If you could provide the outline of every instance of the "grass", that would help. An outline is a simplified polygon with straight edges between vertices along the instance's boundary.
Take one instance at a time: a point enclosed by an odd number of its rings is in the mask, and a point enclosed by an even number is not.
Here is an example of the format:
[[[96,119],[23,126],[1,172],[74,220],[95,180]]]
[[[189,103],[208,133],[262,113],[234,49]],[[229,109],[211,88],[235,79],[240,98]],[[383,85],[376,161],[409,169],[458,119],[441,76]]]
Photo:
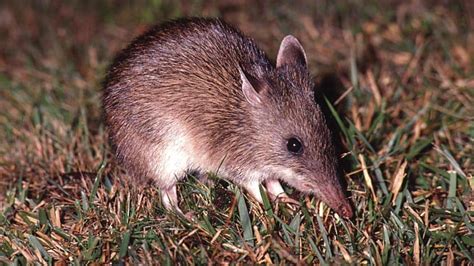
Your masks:
[[[474,125],[474,57],[473,8],[469,1],[453,1],[448,7],[441,1],[416,1],[397,4],[386,1],[369,1],[362,5],[350,1],[333,3],[322,1],[300,5],[264,2],[257,4],[230,1],[210,2],[189,2],[153,1],[128,4],[113,1],[93,2],[23,2],[7,1],[0,4],[0,124],[0,260],[2,264],[52,263],[86,263],[205,264],[211,261],[218,263],[319,264],[441,264],[472,265],[474,261],[474,197],[473,193]],[[149,24],[173,17],[190,15],[222,16],[256,39],[273,58],[283,36],[291,32],[301,40],[306,49],[312,69],[329,102],[329,114],[334,120],[344,147],[345,176],[355,209],[355,217],[351,220],[342,219],[312,197],[301,197],[289,187],[287,191],[300,201],[300,206],[275,205],[266,198],[263,205],[258,205],[236,186],[212,175],[209,184],[201,183],[192,177],[179,185],[180,205],[185,212],[193,212],[196,220],[191,222],[163,209],[156,187],[133,183],[114,161],[108,146],[101,118],[100,101],[100,83],[114,54]]]

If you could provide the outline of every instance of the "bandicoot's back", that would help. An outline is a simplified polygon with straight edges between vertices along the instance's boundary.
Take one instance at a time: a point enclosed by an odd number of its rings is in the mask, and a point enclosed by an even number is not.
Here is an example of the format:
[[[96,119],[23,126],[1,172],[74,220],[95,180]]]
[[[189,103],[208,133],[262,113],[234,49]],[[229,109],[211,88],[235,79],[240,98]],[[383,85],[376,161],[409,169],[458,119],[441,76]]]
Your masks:
[[[241,65],[248,65],[263,72],[271,68],[271,64],[262,51],[257,48],[253,42],[219,20],[206,20],[202,19],[171,22],[157,27],[137,39],[117,57],[107,77],[104,96],[104,105],[111,139],[115,146],[119,160],[132,169],[131,173],[140,176],[154,176],[153,170],[146,163],[159,152],[149,152],[151,142],[160,151],[168,143],[175,143],[177,138],[186,135],[194,135],[202,138],[211,137],[205,135],[222,135],[217,138],[236,137],[236,128],[229,128],[230,119],[241,128],[248,121],[245,100],[240,88],[240,76],[237,69]],[[235,142],[225,142],[226,149],[231,149]],[[225,153],[216,155],[222,160]],[[198,131],[195,135],[189,131]],[[211,145],[219,143],[207,143]]]

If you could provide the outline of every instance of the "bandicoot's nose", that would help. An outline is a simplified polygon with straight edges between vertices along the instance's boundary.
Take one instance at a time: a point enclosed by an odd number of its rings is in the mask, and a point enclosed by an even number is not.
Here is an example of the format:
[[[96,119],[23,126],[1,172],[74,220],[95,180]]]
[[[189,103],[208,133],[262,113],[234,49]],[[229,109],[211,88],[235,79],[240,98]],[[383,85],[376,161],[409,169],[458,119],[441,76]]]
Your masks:
[[[316,197],[317,197],[321,200],[336,212],[345,218],[352,218],[353,214],[353,210],[351,205],[349,201],[344,194],[342,188],[340,184],[336,178],[330,179],[323,179],[319,178],[317,183],[304,183],[303,187],[314,193]]]
[[[340,215],[344,217],[349,219],[352,218],[353,214],[353,210],[352,207],[348,201],[341,203],[337,208],[336,206],[335,211]]]

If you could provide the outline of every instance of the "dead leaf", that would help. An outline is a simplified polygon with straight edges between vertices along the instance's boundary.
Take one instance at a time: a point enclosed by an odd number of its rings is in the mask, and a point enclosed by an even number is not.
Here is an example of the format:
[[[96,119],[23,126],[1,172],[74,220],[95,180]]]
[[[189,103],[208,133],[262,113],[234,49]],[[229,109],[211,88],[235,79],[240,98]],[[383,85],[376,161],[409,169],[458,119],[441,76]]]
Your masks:
[[[392,205],[394,203],[397,197],[401,187],[403,183],[404,177],[406,176],[405,169],[407,165],[407,161],[404,161],[399,168],[393,179],[392,178],[391,188],[390,188],[393,195],[392,201]]]

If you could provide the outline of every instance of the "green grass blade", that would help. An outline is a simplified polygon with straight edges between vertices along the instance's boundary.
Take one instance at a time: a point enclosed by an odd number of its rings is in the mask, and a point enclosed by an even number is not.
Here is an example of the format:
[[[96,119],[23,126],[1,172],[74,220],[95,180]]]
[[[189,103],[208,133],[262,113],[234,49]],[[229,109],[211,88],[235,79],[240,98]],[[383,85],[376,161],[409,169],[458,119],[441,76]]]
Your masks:
[[[242,195],[239,189],[236,196],[238,199],[238,208],[240,223],[242,227],[243,231],[244,240],[248,245],[253,246],[254,246],[254,238],[250,216],[247,206],[244,199],[243,194]]]
[[[319,261],[320,265],[329,265],[324,259],[318,247],[314,242],[312,238],[308,238],[308,240],[310,244],[312,250],[316,255]]]
[[[450,175],[450,180],[448,194],[447,203],[447,207],[448,209],[452,209],[455,205],[454,206],[454,201],[456,197],[457,183],[457,176],[455,171],[448,171],[448,172]]]
[[[326,256],[330,258],[334,257],[333,256],[333,254],[331,250],[331,245],[329,240],[328,233],[325,227],[321,217],[317,214],[314,216],[316,216],[318,223],[321,235],[322,235],[325,244],[326,250]]]
[[[130,242],[131,236],[131,231],[129,230],[122,235],[122,239],[120,243],[119,256],[119,258],[121,258],[125,257],[128,251],[128,247]]]
[[[47,260],[48,261],[50,261],[52,258],[43,246],[36,237],[32,235],[28,235],[28,239],[31,246],[36,249],[39,250],[43,258]]]
[[[330,111],[337,123],[340,129],[346,138],[347,140],[349,136],[346,128],[340,116],[336,110],[334,108],[330,101],[325,97],[325,101]]]

